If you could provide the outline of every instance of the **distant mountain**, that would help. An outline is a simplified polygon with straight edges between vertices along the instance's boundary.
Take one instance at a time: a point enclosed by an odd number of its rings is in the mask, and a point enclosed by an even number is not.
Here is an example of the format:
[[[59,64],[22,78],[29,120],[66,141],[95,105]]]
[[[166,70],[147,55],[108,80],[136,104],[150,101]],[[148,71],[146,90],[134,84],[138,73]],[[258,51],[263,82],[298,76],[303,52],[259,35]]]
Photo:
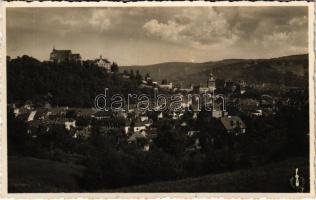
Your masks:
[[[131,70],[131,69],[140,71],[142,75],[149,73],[154,80],[156,80],[160,81],[164,79],[167,79],[168,81],[180,79],[185,76],[191,74],[193,74],[202,70],[208,69],[211,65],[211,64],[194,63],[178,62],[167,62],[169,63],[164,63],[145,66],[135,66],[121,67],[121,70]]]
[[[172,62],[141,66],[122,66],[120,70],[129,70],[133,69],[134,71],[139,70],[142,75],[149,73],[153,79],[159,82],[164,79],[182,84],[183,85],[189,85],[190,83],[197,84],[206,82],[209,73],[211,72],[215,75],[217,79],[233,80],[234,81],[243,80],[247,82],[266,82],[278,84],[293,85],[301,85],[306,83],[308,70],[308,54],[303,54],[301,55],[296,55],[267,59],[228,59],[219,61],[200,63]]]

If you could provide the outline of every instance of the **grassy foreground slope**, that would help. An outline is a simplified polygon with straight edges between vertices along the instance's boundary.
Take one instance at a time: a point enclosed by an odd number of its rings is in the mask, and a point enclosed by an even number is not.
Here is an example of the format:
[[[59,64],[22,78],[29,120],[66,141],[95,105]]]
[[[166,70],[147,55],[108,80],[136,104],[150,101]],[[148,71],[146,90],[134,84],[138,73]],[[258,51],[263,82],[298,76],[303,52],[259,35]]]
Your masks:
[[[278,163],[268,164],[263,166],[223,173],[191,178],[175,181],[160,182],[143,185],[127,187],[110,190],[96,191],[99,192],[292,192],[289,181],[294,172],[295,168],[298,167],[304,176],[305,182],[305,192],[309,192],[309,168],[308,160],[301,158],[292,158]],[[82,176],[83,167],[69,164],[27,157],[9,157],[8,162],[8,178],[9,192],[69,192],[84,192],[78,184],[77,177]]]
[[[123,188],[110,191],[113,192],[293,192],[289,181],[294,172],[296,167],[300,168],[305,180],[305,192],[309,192],[309,169],[308,161],[302,158],[293,158],[288,160],[263,166],[218,174],[204,176],[195,178],[191,178],[175,181],[162,182]]]
[[[80,166],[45,160],[28,157],[16,157],[10,156],[8,159],[8,180],[9,192],[69,192],[80,191],[77,181],[77,177],[81,175],[83,170],[83,166]]]

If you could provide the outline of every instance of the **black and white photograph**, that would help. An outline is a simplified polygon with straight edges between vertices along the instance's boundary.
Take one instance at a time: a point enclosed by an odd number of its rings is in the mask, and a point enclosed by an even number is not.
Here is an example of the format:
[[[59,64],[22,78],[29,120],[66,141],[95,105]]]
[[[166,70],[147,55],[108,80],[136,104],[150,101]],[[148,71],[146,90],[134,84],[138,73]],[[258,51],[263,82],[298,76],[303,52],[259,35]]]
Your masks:
[[[104,194],[137,193],[211,193],[271,193],[276,194],[291,193],[314,194],[313,142],[314,138],[314,85],[312,77],[314,72],[313,33],[313,3],[292,4],[288,2],[269,4],[262,3],[236,4],[222,6],[218,3],[192,4],[174,4],[150,3],[146,7],[139,4],[121,4],[114,6],[72,6],[71,2],[63,6],[40,6],[11,6],[10,1],[5,8],[5,47],[3,61],[6,91],[4,104],[6,121],[5,148],[7,194],[32,193],[100,193]]]

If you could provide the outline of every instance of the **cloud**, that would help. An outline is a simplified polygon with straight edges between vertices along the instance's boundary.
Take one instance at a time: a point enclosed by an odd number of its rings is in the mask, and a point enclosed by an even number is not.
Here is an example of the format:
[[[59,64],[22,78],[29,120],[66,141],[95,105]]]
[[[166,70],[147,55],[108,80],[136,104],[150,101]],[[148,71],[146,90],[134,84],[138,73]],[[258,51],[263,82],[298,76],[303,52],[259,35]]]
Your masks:
[[[307,32],[307,10],[303,7],[203,7],[195,9],[190,8],[180,9],[166,21],[154,19],[151,19],[144,23],[143,28],[149,36],[160,38],[162,40],[181,44],[186,43],[194,47],[203,49],[220,45],[223,47],[236,47],[240,45],[247,45],[252,44],[252,48],[258,48],[260,44],[263,48],[277,45],[285,47],[289,44],[298,45],[307,45],[300,37],[304,38],[303,32]]]
[[[143,28],[150,34],[160,37],[165,40],[176,42],[182,41],[185,39],[185,35],[181,34],[181,32],[187,27],[179,24],[173,20],[170,20],[166,23],[160,23],[155,19],[153,19],[144,24]]]
[[[93,27],[100,30],[101,31],[105,31],[109,29],[111,24],[111,21],[107,14],[107,13],[102,10],[95,10],[92,14],[90,18],[91,19],[88,19],[89,24]]]
[[[150,35],[156,36],[168,41],[183,43],[184,42],[188,42],[194,44],[200,44],[200,45],[216,43],[232,38],[231,30],[228,22],[218,13],[212,8],[203,9],[204,12],[200,12],[200,9],[183,9],[180,13],[173,15],[168,21],[164,22],[160,22],[156,19],[152,19],[148,21],[143,25],[143,29]]]

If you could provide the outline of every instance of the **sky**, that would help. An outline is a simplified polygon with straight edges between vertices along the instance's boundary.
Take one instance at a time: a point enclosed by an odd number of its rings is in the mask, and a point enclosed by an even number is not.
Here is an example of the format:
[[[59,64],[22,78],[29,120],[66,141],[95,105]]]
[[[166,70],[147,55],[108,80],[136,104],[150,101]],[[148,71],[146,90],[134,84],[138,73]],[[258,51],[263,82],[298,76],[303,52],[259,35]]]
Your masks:
[[[174,61],[185,62],[203,62],[235,58],[267,58],[306,53],[308,52],[308,7],[269,7],[138,7],[94,8],[7,8],[7,54],[13,58],[17,56],[28,55],[41,60],[48,60],[51,49],[70,49],[74,53],[80,53],[83,59],[94,59],[101,56],[122,65],[142,65]]]

